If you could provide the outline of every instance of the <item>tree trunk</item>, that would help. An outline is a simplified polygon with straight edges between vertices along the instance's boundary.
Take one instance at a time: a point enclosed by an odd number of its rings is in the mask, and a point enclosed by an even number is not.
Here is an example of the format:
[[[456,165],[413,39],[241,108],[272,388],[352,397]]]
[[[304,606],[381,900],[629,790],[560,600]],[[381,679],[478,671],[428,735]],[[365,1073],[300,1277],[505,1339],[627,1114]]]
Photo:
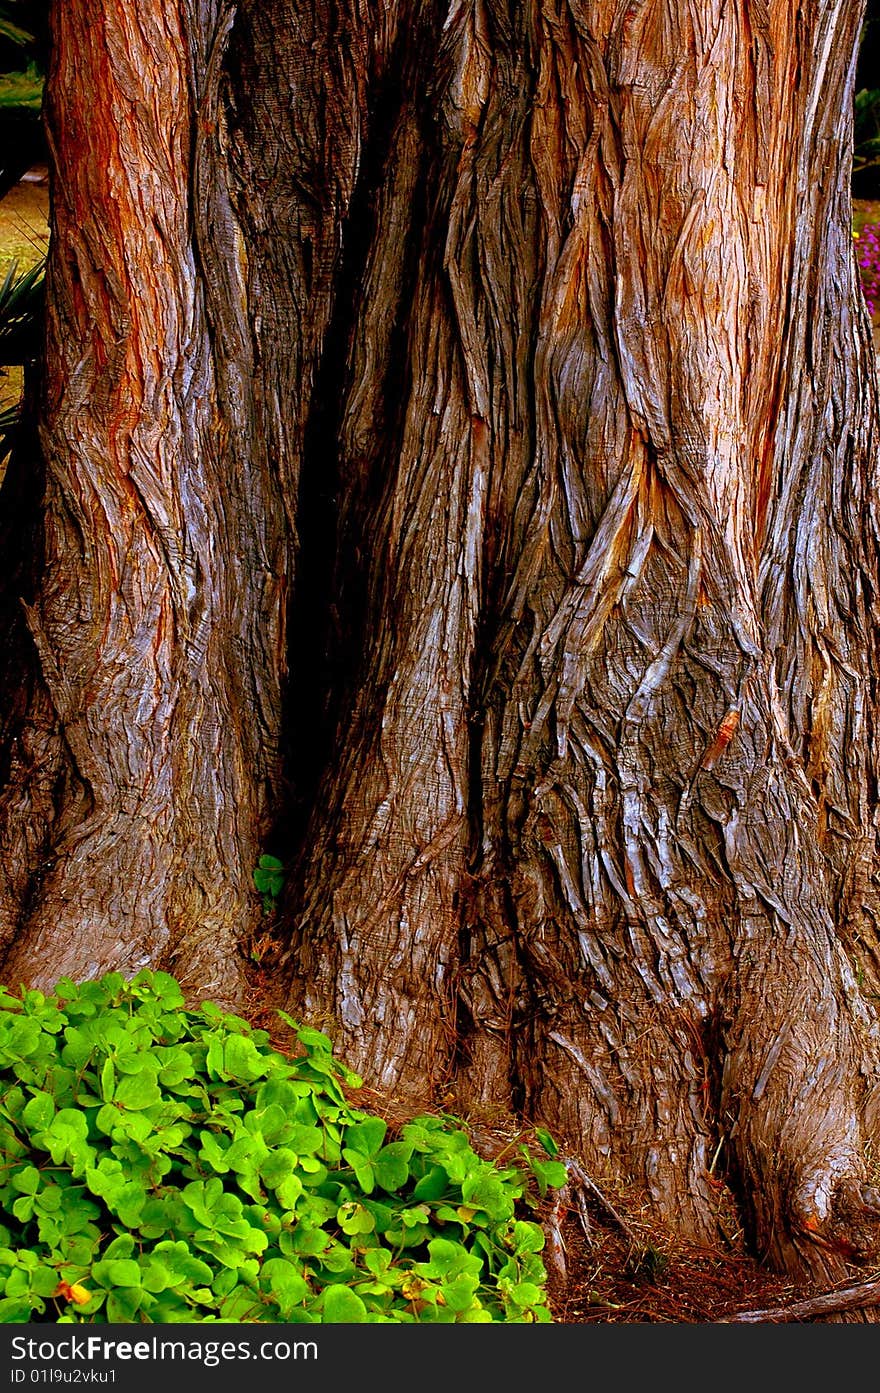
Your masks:
[[[874,707],[876,528],[867,483],[876,453],[874,366],[851,253],[847,117],[858,16],[840,4],[791,15],[790,6],[550,5],[537,8],[456,4],[417,60],[393,143],[376,188],[372,248],[352,302],[347,394],[340,412],[340,572],[371,544],[362,660],[293,883],[292,1003],[307,1016],[334,1024],[342,1050],[371,1081],[410,1094],[455,1083],[464,1108],[520,1107],[569,1140],[597,1173],[640,1183],[660,1216],[704,1241],[717,1234],[708,1165],[721,1144],[759,1248],[779,1264],[825,1271],[870,1240],[863,1154],[877,1058]],[[396,433],[376,400],[384,370],[399,403]],[[415,165],[427,212],[417,226],[408,172]],[[412,282],[402,272],[404,240],[420,248]],[[390,357],[407,351],[403,391]]]
[[[471,1116],[516,1110],[550,1126],[597,1176],[639,1185],[659,1219],[707,1242],[717,1233],[709,1163],[719,1155],[758,1250],[789,1271],[836,1277],[850,1258],[874,1254],[878,1200],[866,1181],[865,1148],[876,1131],[880,955],[877,871],[877,383],[849,230],[850,113],[859,16],[844,0],[765,3],[457,0],[376,10],[285,0],[274,6],[143,5],[57,0],[52,78],[53,232],[42,501],[3,491],[21,539],[25,632],[10,603],[3,802],[5,980],[170,965],[193,993],[234,1001],[246,989],[242,950],[257,921],[249,873],[274,826],[288,864],[283,961],[291,1010],[330,1029],[340,1052],[373,1084],[423,1102],[452,1091]]]
[[[290,569],[284,492],[263,458],[248,449],[253,429],[234,250],[235,226],[225,213],[224,189],[198,136],[211,128],[228,17],[201,6],[131,8],[87,0],[54,6],[48,125],[54,158],[47,361],[42,437],[47,479],[42,504],[41,575],[19,621],[13,591],[9,627],[27,626],[33,645],[30,702],[13,706],[5,743],[13,764],[1,805],[4,852],[3,936],[6,980],[50,984],[64,971],[80,977],[165,961],[195,993],[229,1001],[240,1000],[245,976],[238,945],[252,929],[257,911],[251,879],[278,781],[280,685],[285,665],[284,597]],[[197,245],[192,230],[211,214],[212,245]],[[209,207],[194,201],[191,164],[196,187],[209,182]]]

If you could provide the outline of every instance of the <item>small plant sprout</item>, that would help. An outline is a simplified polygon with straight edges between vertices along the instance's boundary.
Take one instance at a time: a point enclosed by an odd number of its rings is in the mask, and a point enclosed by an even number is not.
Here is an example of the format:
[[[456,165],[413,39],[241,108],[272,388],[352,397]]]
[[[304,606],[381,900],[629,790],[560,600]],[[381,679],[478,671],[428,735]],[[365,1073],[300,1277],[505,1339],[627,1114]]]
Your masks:
[[[253,872],[253,878],[256,890],[261,893],[264,913],[268,914],[272,912],[275,907],[284,885],[284,871],[283,864],[278,858],[264,853],[260,858],[257,866]]]

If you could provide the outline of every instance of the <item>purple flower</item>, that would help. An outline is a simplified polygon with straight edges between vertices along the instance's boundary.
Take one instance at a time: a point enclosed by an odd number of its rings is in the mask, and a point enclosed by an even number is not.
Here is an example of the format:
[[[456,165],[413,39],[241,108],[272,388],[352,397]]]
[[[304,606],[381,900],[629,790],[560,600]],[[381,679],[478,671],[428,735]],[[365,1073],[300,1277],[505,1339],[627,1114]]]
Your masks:
[[[857,235],[857,263],[859,268],[861,285],[867,307],[872,317],[875,313],[878,300],[880,296],[880,222],[865,225]]]

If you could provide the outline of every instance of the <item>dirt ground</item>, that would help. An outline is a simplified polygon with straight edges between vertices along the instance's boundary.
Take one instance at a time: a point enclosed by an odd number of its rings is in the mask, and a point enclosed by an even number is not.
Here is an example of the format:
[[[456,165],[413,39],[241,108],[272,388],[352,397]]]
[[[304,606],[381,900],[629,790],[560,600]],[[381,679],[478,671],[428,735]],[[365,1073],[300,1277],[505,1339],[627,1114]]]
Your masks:
[[[0,202],[0,277],[4,276],[11,261],[17,260],[21,271],[28,269],[47,254],[49,240],[48,217],[48,171],[43,167],[35,167],[25,178],[12,188]]]
[[[551,1306],[556,1322],[567,1324],[630,1323],[714,1324],[730,1322],[743,1312],[773,1312],[814,1294],[815,1288],[797,1287],[765,1267],[746,1251],[740,1235],[732,1242],[719,1231],[718,1245],[713,1249],[675,1240],[672,1236],[646,1224],[636,1201],[614,1196],[614,1208],[629,1230],[626,1234],[597,1206],[588,1206],[590,1237],[585,1236],[578,1214],[569,1214],[562,1231],[566,1246],[567,1281],[549,1283]],[[863,1272],[853,1276],[849,1285],[869,1280],[872,1274]],[[786,1318],[769,1315],[760,1323],[779,1324]],[[814,1317],[805,1323],[819,1323],[822,1318]]]

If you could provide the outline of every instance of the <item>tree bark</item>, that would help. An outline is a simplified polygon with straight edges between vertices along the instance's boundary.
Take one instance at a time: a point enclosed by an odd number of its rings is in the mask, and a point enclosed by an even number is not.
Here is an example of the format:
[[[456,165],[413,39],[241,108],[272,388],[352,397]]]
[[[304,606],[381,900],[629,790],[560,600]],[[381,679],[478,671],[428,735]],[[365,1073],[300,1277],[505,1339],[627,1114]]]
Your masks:
[[[6,980],[48,985],[65,972],[81,977],[163,961],[197,994],[240,1001],[245,977],[239,948],[259,913],[251,882],[278,775],[280,685],[285,665],[283,594],[289,576],[285,514],[278,487],[246,453],[250,404],[244,391],[236,400],[236,266],[229,250],[235,228],[217,219],[213,245],[196,245],[192,163],[199,182],[211,162],[203,149],[216,102],[217,58],[229,25],[207,6],[146,8],[84,2],[55,6],[48,122],[53,155],[47,370],[41,441],[46,464],[39,585],[23,616],[33,644],[33,695],[24,713],[13,708],[6,742],[16,760],[1,803],[4,854],[3,936]],[[211,313],[224,325],[214,352],[209,327]],[[215,206],[223,190],[212,181]]]
[[[376,197],[375,260],[357,290],[340,439],[342,557],[371,542],[365,654],[295,879],[292,1001],[300,1012],[335,1024],[343,1051],[370,1080],[412,1094],[456,1080],[463,1107],[521,1107],[569,1139],[594,1173],[639,1182],[665,1220],[704,1240],[716,1234],[708,1161],[722,1143],[759,1248],[781,1265],[824,1272],[873,1241],[862,1150],[875,1103],[876,881],[874,705],[876,522],[868,486],[876,456],[874,365],[851,254],[847,122],[858,18],[849,7],[609,5],[531,7],[454,4],[426,54],[435,115],[423,114],[418,149],[429,203],[412,294],[391,262],[396,230],[406,226],[407,106]],[[407,373],[397,442],[379,487],[362,484],[364,421],[358,410],[383,372],[374,322],[406,323]]]
[[[709,1161],[720,1156],[757,1250],[788,1270],[834,1280],[875,1248],[877,1207],[864,1156],[876,1129],[878,1052],[876,370],[852,252],[848,179],[858,11],[844,2],[475,0],[332,7],[314,0],[142,6],[58,0],[52,77],[53,229],[42,501],[20,485],[21,572],[7,591],[6,781],[2,797],[4,980],[40,982],[150,963],[172,967],[193,994],[242,999],[245,948],[259,913],[249,874],[268,837],[289,863],[280,967],[292,1011],[324,1027],[369,1082],[422,1103],[452,1093],[471,1117],[516,1110],[549,1126],[602,1184],[637,1184],[661,1220],[708,1242],[717,1233]]]

